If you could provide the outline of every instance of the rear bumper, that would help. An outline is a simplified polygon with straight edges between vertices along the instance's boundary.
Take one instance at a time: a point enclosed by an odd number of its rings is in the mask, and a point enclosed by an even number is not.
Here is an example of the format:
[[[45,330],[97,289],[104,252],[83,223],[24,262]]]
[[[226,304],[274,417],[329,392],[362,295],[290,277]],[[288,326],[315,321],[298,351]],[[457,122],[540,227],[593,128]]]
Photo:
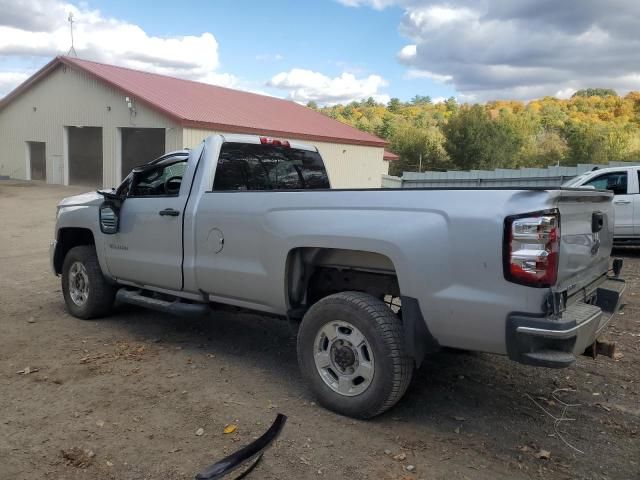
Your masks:
[[[568,307],[558,320],[526,314],[514,313],[508,316],[506,337],[508,357],[513,360],[529,365],[562,368],[571,365],[575,360],[575,356],[580,354],[595,341],[617,311],[626,285],[623,279],[609,278],[597,289],[594,303],[577,302]]]

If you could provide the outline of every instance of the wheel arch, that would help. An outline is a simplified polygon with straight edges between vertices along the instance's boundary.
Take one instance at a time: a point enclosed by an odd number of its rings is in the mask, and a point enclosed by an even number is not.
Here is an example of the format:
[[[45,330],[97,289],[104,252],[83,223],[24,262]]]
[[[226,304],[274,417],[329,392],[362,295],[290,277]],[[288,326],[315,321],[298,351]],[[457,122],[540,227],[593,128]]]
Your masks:
[[[54,254],[53,263],[54,270],[57,275],[61,274],[64,260],[69,250],[77,246],[84,245],[95,245],[95,239],[92,231],[88,228],[74,227],[64,227],[59,229],[56,241],[56,246]]]
[[[341,248],[307,247],[292,248],[288,253],[285,265],[285,286],[287,303],[292,309],[309,303],[309,288],[313,288],[313,278],[319,269],[332,270],[342,272],[350,272],[371,279],[375,276],[391,278],[398,284],[396,268],[392,260],[387,256],[376,252]],[[348,288],[347,290],[361,290],[357,288]]]
[[[336,248],[298,247],[290,250],[287,256],[285,275],[286,300],[291,318],[301,318],[309,307],[322,298],[332,294],[344,291],[361,291],[380,298],[386,294],[400,298],[402,307],[401,318],[407,354],[414,360],[416,367],[420,365],[426,354],[439,349],[439,344],[430,332],[417,299],[413,297],[403,295],[400,288],[401,282],[395,265],[391,258],[386,255],[376,252]],[[329,288],[324,288],[323,281],[330,284]],[[328,278],[318,279],[318,274]]]

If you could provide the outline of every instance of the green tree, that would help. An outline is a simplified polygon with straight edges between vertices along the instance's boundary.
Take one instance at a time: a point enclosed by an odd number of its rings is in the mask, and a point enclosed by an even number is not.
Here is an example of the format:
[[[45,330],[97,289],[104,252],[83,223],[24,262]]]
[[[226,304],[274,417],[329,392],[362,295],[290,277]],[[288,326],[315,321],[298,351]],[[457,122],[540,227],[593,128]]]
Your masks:
[[[566,162],[567,154],[569,149],[566,141],[559,131],[555,130],[548,130],[543,128],[535,135],[534,135],[523,156],[523,160],[520,167],[533,167],[555,165],[564,165]]]
[[[366,101],[363,102],[364,105],[368,107],[375,107],[377,104],[373,97],[369,96]]]
[[[473,168],[485,168],[491,163],[493,127],[484,106],[478,105],[474,106],[461,109],[456,115],[452,116],[443,128],[443,132],[445,139],[444,147],[455,166],[460,169],[467,170]]]
[[[554,102],[555,103],[545,103],[540,111],[540,119],[543,126],[548,129],[563,129],[569,117],[566,111],[562,107],[562,106]]]
[[[383,118],[381,124],[376,132],[377,135],[381,137],[386,139],[390,139],[394,135],[395,129],[395,124],[393,116],[387,113]]]
[[[585,89],[581,89],[575,92],[572,96],[572,98],[579,97],[587,97],[598,96],[602,97],[611,96],[618,96],[617,92],[610,88],[587,88]]]
[[[373,133],[373,127],[371,123],[367,118],[366,116],[362,116],[362,117],[358,119],[355,125],[359,130],[364,131],[371,133]]]
[[[461,169],[483,168],[483,169],[516,167],[522,162],[522,154],[527,138],[535,128],[526,117],[516,115],[505,110],[501,112],[496,119],[491,119],[483,105],[475,105],[471,107],[464,107],[455,115],[450,118],[448,123],[443,127],[443,132],[446,139],[445,148],[455,166]]]
[[[316,110],[318,110],[318,104],[314,101],[312,100],[308,102],[306,106],[311,109]]]
[[[583,123],[574,121],[569,124],[565,133],[569,149],[566,161],[568,165],[575,165],[579,163],[607,163],[607,148],[605,140],[605,130],[602,125],[597,124]]]
[[[418,171],[420,167],[420,160],[422,165],[422,171],[431,170],[440,170],[449,168],[452,166],[444,147],[444,137],[441,132],[437,127],[433,127],[425,129],[409,125],[405,125],[397,128],[391,142],[390,149],[400,156],[400,160],[391,162],[389,171],[391,175],[401,175],[405,171]]]
[[[444,103],[446,107],[447,112],[454,113],[455,113],[459,110],[459,106],[455,98],[456,97],[450,96]]]
[[[389,102],[388,103],[387,107],[390,112],[394,112],[394,113],[399,111],[402,105],[402,104],[398,98],[391,98]]]
[[[528,163],[526,156],[528,146],[539,129],[539,122],[531,114],[526,112],[515,114],[508,110],[504,109],[494,121],[492,126],[493,134],[492,140],[490,143],[492,150],[491,154],[492,158],[491,167],[498,168],[516,168],[524,165]]]
[[[414,105],[423,105],[430,104],[431,102],[431,97],[429,96],[416,95],[411,99],[411,103]]]

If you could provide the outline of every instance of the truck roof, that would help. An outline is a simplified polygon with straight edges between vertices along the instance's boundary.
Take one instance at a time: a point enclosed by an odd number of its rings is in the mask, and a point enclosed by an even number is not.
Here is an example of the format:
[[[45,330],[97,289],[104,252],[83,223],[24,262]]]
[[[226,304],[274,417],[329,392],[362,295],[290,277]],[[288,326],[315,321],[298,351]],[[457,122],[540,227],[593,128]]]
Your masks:
[[[316,152],[318,151],[316,147],[312,145],[294,140],[277,137],[270,137],[266,135],[230,134],[222,134],[221,136],[224,142],[239,143],[260,144],[262,143],[261,138],[268,138],[276,140],[287,141],[291,148]]]

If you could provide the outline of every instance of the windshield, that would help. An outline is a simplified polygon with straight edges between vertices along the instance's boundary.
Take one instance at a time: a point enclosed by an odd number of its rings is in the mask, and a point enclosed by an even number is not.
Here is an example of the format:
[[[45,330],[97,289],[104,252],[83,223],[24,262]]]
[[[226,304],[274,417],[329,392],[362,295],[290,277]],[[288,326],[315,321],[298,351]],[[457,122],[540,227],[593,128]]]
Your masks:
[[[562,184],[562,187],[573,187],[582,186],[580,185],[591,173],[592,172],[587,172],[582,174],[567,181]]]

